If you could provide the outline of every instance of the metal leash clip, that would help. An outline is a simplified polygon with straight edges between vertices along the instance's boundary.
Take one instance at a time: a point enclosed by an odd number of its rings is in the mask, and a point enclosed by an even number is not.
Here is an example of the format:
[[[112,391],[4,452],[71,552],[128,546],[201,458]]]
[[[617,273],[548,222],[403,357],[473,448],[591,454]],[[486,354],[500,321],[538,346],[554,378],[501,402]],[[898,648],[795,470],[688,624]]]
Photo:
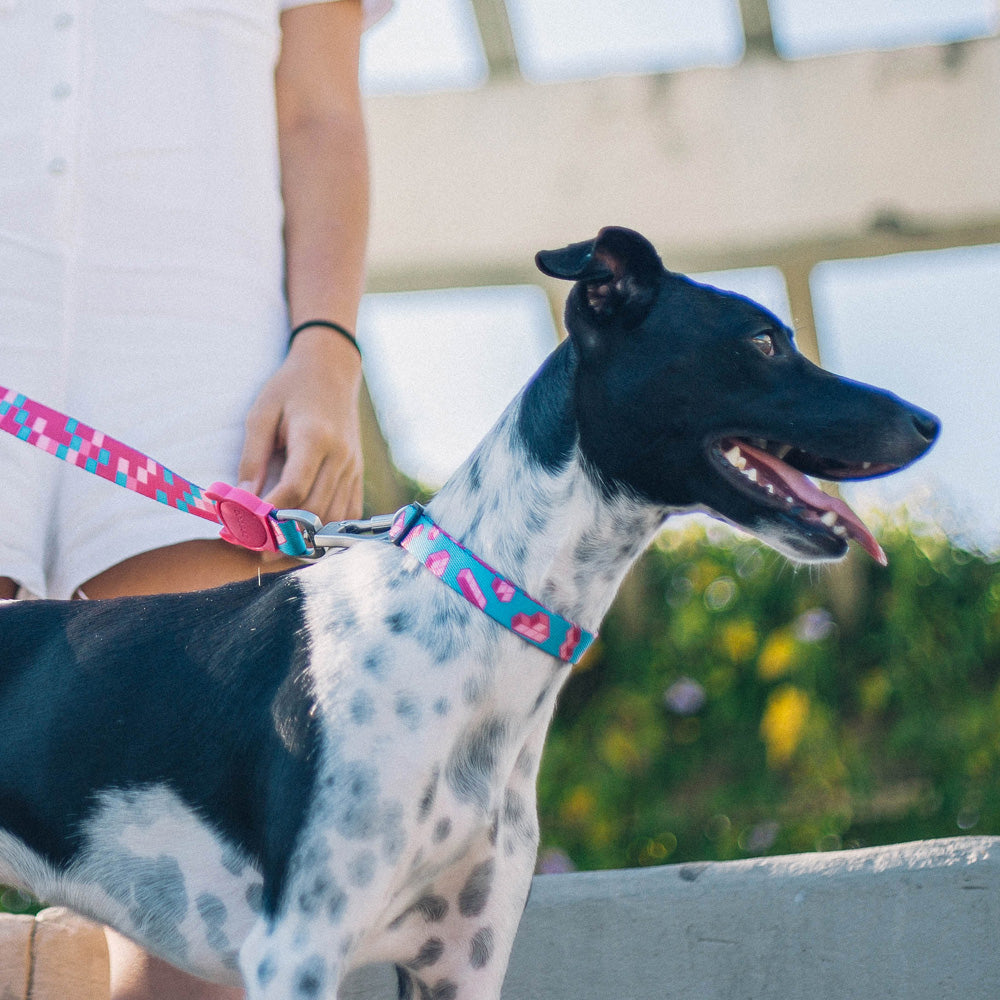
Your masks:
[[[393,523],[395,515],[377,515],[367,519],[337,521],[324,525],[320,518],[308,511],[293,509],[283,509],[275,512],[274,517],[279,521],[293,521],[297,526],[307,546],[307,551],[296,558],[306,561],[317,561],[330,549],[341,549],[350,547],[360,541],[372,540],[388,533]]]

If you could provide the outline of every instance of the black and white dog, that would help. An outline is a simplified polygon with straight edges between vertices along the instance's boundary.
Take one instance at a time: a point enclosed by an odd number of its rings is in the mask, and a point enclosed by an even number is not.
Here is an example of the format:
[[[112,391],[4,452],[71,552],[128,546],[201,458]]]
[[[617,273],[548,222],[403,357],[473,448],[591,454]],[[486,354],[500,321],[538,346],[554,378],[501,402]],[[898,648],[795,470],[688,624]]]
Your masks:
[[[98,602],[11,602],[0,607],[0,879],[110,924],[177,966],[219,983],[245,984],[250,998],[333,999],[346,970],[374,961],[396,963],[402,997],[496,1000],[532,874],[538,838],[534,787],[548,723],[569,668],[478,611],[397,545],[373,539],[288,574],[202,593]],[[427,508],[437,525],[554,611],[596,631],[627,569],[673,513],[701,510],[744,529],[796,560],[839,559],[852,538],[877,559],[882,550],[856,515],[805,478],[860,479],[895,471],[925,453],[939,431],[937,419],[888,393],[826,373],[797,353],[790,329],[750,300],[665,271],[653,247],[635,232],[610,227],[590,241],[537,255],[544,273],[575,282],[565,311],[569,335],[486,438]]]

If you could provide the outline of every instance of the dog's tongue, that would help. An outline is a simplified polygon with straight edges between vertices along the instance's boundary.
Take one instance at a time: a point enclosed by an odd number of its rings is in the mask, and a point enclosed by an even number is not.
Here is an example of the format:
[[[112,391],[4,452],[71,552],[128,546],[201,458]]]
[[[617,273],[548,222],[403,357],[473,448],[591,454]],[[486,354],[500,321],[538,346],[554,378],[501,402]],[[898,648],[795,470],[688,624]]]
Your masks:
[[[787,491],[813,510],[823,513],[832,512],[847,531],[847,535],[857,541],[868,554],[882,566],[887,566],[887,556],[871,532],[854,511],[841,499],[827,494],[803,474],[772,454],[755,448],[741,441],[738,448],[759,468],[764,466],[770,475],[781,481]]]

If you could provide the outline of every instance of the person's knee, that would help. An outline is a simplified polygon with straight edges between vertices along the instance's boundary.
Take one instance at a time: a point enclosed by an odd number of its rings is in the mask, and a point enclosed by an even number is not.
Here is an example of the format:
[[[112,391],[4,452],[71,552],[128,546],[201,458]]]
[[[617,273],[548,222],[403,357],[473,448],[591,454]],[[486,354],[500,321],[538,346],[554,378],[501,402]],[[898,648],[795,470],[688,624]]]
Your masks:
[[[294,561],[264,562],[259,553],[239,548],[221,540],[192,540],[140,554],[112,567],[82,584],[78,590],[90,599],[202,590],[288,568]]]

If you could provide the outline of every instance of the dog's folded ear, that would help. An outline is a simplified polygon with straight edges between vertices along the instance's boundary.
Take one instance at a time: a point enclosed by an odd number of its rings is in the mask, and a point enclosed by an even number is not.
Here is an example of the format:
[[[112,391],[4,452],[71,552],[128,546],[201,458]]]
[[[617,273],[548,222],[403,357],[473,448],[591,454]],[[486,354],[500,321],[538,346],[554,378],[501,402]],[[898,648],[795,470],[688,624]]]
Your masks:
[[[598,318],[615,318],[634,323],[641,321],[655,297],[656,290],[664,273],[663,265],[654,247],[639,233],[621,227],[608,227],[601,230],[594,240],[572,244],[562,249],[538,252],[535,259],[539,270],[552,277],[584,283],[587,307]]]

